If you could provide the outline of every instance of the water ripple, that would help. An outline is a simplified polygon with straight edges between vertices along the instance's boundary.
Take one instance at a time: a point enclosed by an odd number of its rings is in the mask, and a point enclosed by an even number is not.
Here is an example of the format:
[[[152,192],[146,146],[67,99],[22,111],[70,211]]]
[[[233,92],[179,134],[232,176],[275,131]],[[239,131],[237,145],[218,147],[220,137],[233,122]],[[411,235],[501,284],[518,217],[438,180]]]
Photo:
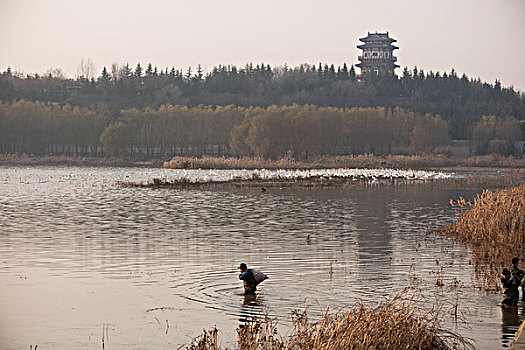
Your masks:
[[[140,333],[152,348],[162,348],[167,340],[166,323],[171,337],[182,343],[205,327],[219,325],[229,340],[239,320],[265,313],[280,316],[282,325],[289,325],[290,311],[310,306],[319,314],[324,307],[336,308],[359,301],[372,303],[413,283],[434,297],[438,273],[448,284],[457,277],[466,285],[472,284],[470,256],[464,248],[439,236],[426,235],[427,229],[452,221],[456,214],[447,204],[450,198],[472,196],[474,192],[424,186],[352,186],[342,189],[305,190],[301,189],[273,189],[263,193],[255,189],[182,190],[123,188],[115,185],[117,181],[148,181],[156,177],[195,176],[226,176],[224,171],[177,171],[161,169],[35,168],[0,168],[0,281],[4,287],[0,307],[2,311],[0,343],[8,349],[33,344],[36,336],[59,350],[83,342],[94,348],[99,346],[99,335],[103,324],[114,324],[115,330],[110,339],[125,347],[135,346]],[[513,326],[494,332],[494,319],[501,317],[493,299],[463,290],[461,297],[465,305],[473,304],[486,311],[475,314],[479,321],[463,332],[479,341],[479,349],[500,346],[502,338],[510,337]],[[262,283],[256,300],[244,299],[236,267],[242,261],[265,272],[270,278]]]

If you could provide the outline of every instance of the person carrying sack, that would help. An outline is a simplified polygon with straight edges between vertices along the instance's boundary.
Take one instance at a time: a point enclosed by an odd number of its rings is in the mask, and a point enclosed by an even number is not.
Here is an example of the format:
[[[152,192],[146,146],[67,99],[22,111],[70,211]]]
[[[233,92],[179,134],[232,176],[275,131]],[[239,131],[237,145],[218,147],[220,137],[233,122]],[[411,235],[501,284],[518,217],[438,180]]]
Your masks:
[[[245,295],[254,295],[256,291],[257,285],[263,281],[268,278],[264,273],[252,269],[248,269],[246,263],[241,263],[238,267],[241,273],[238,278],[243,281],[244,291]]]
[[[508,269],[504,268],[502,272],[501,282],[503,289],[503,299],[501,304],[509,306],[516,307],[518,302],[519,296],[519,292],[518,287],[521,283],[521,280],[516,275],[512,275]]]
[[[515,257],[511,259],[512,264],[508,269],[511,274],[517,277],[521,280],[522,297],[522,301],[525,301],[525,271],[521,269],[518,267],[519,259],[520,258]]]

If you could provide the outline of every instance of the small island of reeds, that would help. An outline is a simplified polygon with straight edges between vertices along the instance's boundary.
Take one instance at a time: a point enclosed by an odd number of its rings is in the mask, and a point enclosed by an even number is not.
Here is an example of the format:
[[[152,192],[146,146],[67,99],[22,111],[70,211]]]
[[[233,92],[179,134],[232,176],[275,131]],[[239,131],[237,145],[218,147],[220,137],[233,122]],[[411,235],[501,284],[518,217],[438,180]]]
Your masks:
[[[356,182],[371,182],[386,181],[390,182],[403,181],[427,181],[451,178],[450,174],[439,172],[412,170],[384,169],[356,169],[340,168],[338,169],[298,169],[294,170],[280,169],[275,170],[261,169],[249,170],[245,169],[213,170],[187,170],[183,169],[176,173],[173,173],[171,178],[154,178],[147,181],[133,182],[134,181],[120,182],[120,186],[127,187],[156,188],[176,188],[195,187],[222,184],[228,184],[241,187],[261,186],[266,187],[289,187],[293,186],[306,187],[324,187],[339,186]]]
[[[509,267],[512,257],[521,257],[522,263],[525,250],[525,185],[494,191],[485,190],[472,201],[468,201],[463,198],[450,201],[453,206],[465,209],[455,224],[448,225],[441,230],[445,234],[459,239],[472,249],[475,263],[475,271],[482,288],[489,291],[499,290],[498,277],[503,267]]]

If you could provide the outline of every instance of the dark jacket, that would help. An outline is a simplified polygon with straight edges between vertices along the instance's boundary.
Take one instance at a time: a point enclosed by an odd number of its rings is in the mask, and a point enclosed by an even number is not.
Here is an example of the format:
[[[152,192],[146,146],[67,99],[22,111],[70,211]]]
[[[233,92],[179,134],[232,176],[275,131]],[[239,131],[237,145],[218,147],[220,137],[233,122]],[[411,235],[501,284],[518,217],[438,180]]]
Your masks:
[[[245,290],[245,294],[254,294],[256,290],[256,282],[253,275],[252,269],[247,269],[247,270],[239,275],[239,279],[243,281],[243,285]]]
[[[502,303],[514,306],[516,306],[519,298],[519,293],[518,288],[521,283],[521,281],[518,277],[514,275],[510,275],[510,278],[506,279],[507,278],[501,278],[501,282],[503,287],[503,299]]]

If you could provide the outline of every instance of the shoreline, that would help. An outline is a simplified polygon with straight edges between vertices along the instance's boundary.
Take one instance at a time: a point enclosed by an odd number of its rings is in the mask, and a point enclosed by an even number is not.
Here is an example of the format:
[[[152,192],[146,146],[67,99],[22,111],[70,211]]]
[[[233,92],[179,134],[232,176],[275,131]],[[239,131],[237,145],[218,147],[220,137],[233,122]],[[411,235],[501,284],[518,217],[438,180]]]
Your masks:
[[[154,168],[161,168],[164,161],[156,159],[143,161],[118,158],[90,157],[51,156],[10,155],[0,155],[0,166],[69,166],[92,167],[131,167]]]
[[[53,156],[13,155],[0,155],[0,166],[78,166],[101,167],[133,167],[179,169],[267,169],[271,170],[282,169],[295,170],[340,168],[385,169],[420,170],[460,171],[480,172],[489,170],[510,171],[518,171],[525,170],[525,158],[503,157],[492,155],[463,158],[428,155],[420,156],[401,156],[397,155],[381,156],[366,155],[322,157],[309,161],[299,161],[291,159],[267,160],[258,158],[192,157],[175,157],[168,161],[161,159],[153,159],[143,160],[120,158],[88,157]]]

